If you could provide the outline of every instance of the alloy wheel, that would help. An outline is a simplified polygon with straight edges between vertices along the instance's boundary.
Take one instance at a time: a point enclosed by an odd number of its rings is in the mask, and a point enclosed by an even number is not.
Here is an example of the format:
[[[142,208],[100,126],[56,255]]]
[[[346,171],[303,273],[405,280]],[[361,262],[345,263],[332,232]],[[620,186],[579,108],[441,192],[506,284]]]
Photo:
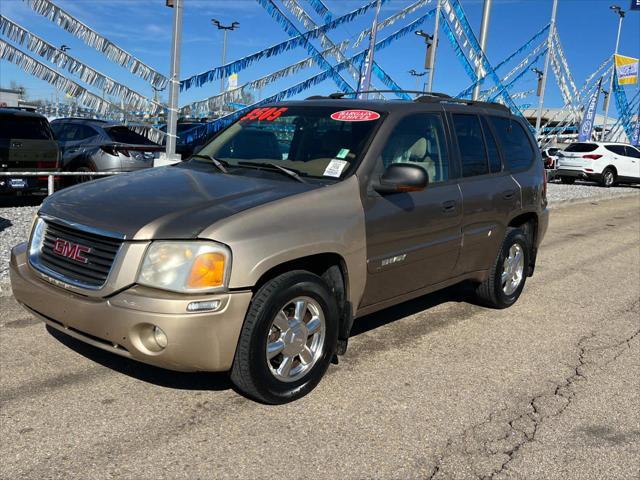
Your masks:
[[[509,296],[513,294],[519,287],[524,277],[524,254],[522,246],[518,243],[514,243],[509,249],[508,256],[504,259],[503,270],[501,276],[501,284],[504,293]]]

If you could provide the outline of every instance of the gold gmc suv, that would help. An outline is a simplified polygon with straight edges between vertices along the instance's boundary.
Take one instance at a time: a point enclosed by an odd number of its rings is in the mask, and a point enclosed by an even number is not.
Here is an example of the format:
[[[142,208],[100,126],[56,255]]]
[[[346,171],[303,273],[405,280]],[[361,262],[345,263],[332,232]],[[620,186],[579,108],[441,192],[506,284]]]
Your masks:
[[[246,396],[275,405],[302,397],[317,385],[335,355],[344,354],[354,319],[462,281],[474,282],[479,299],[487,306],[502,308],[514,305],[534,269],[537,251],[548,225],[546,181],[541,155],[526,123],[501,105],[452,99],[441,95],[425,95],[411,102],[351,100],[332,96],[257,107],[222,131],[187,162],[89,182],[58,192],[47,199],[39,210],[28,242],[13,248],[10,268],[13,291],[18,301],[50,327],[97,347],[134,360],[177,371],[230,371],[231,380]]]

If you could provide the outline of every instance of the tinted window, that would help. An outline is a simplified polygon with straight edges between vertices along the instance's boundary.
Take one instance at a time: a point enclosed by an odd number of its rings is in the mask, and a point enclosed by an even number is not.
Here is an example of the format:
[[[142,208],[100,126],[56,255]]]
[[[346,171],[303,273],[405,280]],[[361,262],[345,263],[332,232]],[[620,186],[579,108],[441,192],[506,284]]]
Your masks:
[[[617,155],[623,156],[627,156],[626,155],[625,147],[621,145],[605,145],[604,148],[609,151]]]
[[[531,164],[535,155],[528,135],[520,123],[509,118],[499,117],[490,117],[501,147],[502,152],[506,165],[512,170],[519,170],[528,168]]]
[[[35,117],[24,117],[16,115],[4,115],[0,117],[0,138],[34,140],[50,140],[52,136],[46,119]]]
[[[452,114],[453,122],[461,157],[462,169],[463,177],[482,175],[489,172],[485,144],[479,119],[476,115]]]
[[[449,177],[447,148],[442,119],[439,114],[421,114],[407,117],[403,119],[395,127],[386,144],[382,154],[383,162],[386,167],[394,163],[411,163],[421,167],[429,174],[429,183],[445,182]]]
[[[640,158],[640,151],[632,147],[628,146],[625,147],[626,152],[626,156],[634,158]]]
[[[502,170],[502,165],[497,145],[495,139],[486,119],[483,117],[481,117],[482,124],[485,135],[486,142],[489,161],[489,168],[492,173],[499,172]]]
[[[586,143],[573,143],[566,148],[565,151],[568,152],[585,153],[594,151],[598,148],[598,144]]]
[[[115,126],[113,127],[105,128],[106,133],[114,142],[121,143],[139,145],[156,145],[146,137],[135,132],[124,126]]]

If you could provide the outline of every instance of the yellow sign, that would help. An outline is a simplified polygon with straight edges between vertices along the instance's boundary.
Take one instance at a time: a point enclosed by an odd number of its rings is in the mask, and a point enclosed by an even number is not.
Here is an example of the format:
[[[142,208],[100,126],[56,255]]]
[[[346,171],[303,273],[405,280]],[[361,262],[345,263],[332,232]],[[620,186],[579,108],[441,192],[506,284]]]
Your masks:
[[[637,84],[638,80],[639,59],[616,54],[614,57],[616,72],[619,85]]]

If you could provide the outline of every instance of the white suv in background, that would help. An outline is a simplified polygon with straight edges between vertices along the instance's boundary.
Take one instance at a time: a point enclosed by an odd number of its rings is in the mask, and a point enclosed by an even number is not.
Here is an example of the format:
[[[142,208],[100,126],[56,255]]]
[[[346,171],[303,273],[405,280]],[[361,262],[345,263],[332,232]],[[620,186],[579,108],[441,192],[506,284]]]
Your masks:
[[[619,183],[640,183],[640,150],[636,147],[626,144],[598,142],[580,142],[570,144],[565,150],[558,152],[558,165],[557,176],[561,179],[562,183],[571,184],[577,179],[585,179],[599,182],[603,187],[609,187]]]

